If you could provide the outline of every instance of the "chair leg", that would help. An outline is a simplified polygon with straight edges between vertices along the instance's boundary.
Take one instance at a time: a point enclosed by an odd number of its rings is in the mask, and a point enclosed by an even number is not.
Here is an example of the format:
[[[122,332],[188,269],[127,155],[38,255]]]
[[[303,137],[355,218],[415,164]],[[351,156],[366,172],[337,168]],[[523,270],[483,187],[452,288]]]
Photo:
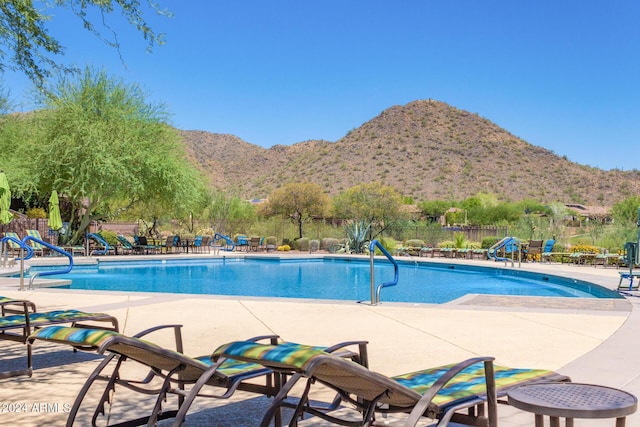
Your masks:
[[[90,388],[96,380],[101,378],[100,375],[105,368],[113,359],[117,355],[110,355],[103,360],[94,370],[90,375],[87,380],[82,387],[77,397],[76,398],[68,416],[66,426],[68,427],[72,427],[83,400]],[[118,366],[115,367],[118,369]]]
[[[296,373],[287,381],[274,398],[274,401],[268,409],[263,418],[260,425],[262,427],[269,427],[272,419],[276,418],[276,426],[280,426],[278,420],[280,416],[280,412],[282,404],[287,397],[289,392],[293,387],[302,377],[302,374]]]
[[[181,404],[179,409],[175,417],[173,425],[175,427],[181,426],[184,422],[187,413],[196,397],[199,395],[200,391],[208,382],[217,370],[220,365],[224,362],[224,359],[220,359],[217,363],[210,367],[206,372],[202,374],[198,380],[193,386],[186,397]]]

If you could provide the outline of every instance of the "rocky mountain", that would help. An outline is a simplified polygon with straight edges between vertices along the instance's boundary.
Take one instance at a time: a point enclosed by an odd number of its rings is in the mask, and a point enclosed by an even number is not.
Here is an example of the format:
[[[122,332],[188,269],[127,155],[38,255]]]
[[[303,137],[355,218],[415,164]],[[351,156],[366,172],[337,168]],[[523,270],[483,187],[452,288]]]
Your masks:
[[[316,140],[302,142],[289,146],[276,145],[268,149],[246,142],[234,136],[197,131],[180,131],[192,156],[201,165],[214,187],[237,191],[243,198],[266,198],[272,190],[287,182],[316,182],[333,195],[359,183],[377,181],[393,186],[403,195],[412,197],[417,201],[439,199],[461,200],[481,192],[498,194],[503,200],[533,199],[544,202],[561,202],[608,206],[631,195],[640,193],[640,171],[607,171],[575,163],[558,156],[551,151],[528,143],[480,116],[434,100],[420,100],[401,106],[393,106],[335,142]]]

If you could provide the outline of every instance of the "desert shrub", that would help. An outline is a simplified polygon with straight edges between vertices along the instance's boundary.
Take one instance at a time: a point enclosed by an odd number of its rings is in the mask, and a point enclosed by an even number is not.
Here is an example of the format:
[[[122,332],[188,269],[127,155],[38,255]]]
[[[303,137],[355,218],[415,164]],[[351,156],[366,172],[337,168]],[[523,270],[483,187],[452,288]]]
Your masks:
[[[301,251],[309,251],[309,239],[304,237],[298,239],[294,241],[294,246],[293,244],[294,249]]]
[[[422,248],[424,245],[424,241],[423,241],[419,239],[410,239],[405,242],[405,246],[411,248]]]
[[[277,238],[274,236],[267,236],[265,239],[265,244],[270,245],[274,245],[274,247],[277,243]]]
[[[309,241],[309,251],[312,252],[316,252],[319,250],[320,246],[320,241],[315,239]]]
[[[450,240],[446,240],[439,243],[438,246],[440,248],[451,248],[455,247],[455,242]]]
[[[466,239],[466,235],[463,233],[455,233],[454,236],[454,247],[458,249],[464,248],[465,247]]]
[[[339,245],[340,243],[339,239],[333,238],[322,238],[320,242],[320,249],[329,251],[332,246]]]

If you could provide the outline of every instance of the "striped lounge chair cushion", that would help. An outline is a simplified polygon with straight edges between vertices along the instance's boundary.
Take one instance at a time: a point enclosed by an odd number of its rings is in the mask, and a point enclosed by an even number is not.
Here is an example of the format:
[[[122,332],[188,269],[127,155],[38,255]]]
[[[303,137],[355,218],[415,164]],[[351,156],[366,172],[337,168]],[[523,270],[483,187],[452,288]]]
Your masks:
[[[87,347],[98,348],[112,337],[125,335],[113,331],[60,326],[50,326],[38,330],[29,336],[31,341],[36,339],[63,344],[68,344],[77,347]],[[228,359],[218,368],[218,372],[226,376],[231,376],[257,370],[265,370],[260,364],[241,362],[236,360]],[[205,355],[193,359],[203,364],[202,371],[213,364],[210,355]],[[165,352],[180,354],[169,350],[165,349],[153,343],[138,338],[126,337],[130,340],[139,341]]]
[[[451,380],[438,394],[434,399],[434,403],[441,406],[453,402],[485,394],[486,390],[484,367],[482,362],[465,369]],[[498,365],[494,365],[496,388],[498,395],[503,395],[505,390],[527,382],[544,379],[556,375],[553,371],[534,369],[519,369],[506,367]],[[452,364],[392,377],[392,379],[422,395],[454,364]]]
[[[34,326],[57,323],[67,323],[77,321],[100,319],[108,319],[113,318],[107,314],[97,313],[87,313],[76,310],[59,310],[55,311],[40,313],[30,313],[29,316],[30,324]],[[25,324],[25,316],[20,314],[0,318],[0,329],[6,329],[12,327],[18,327]]]
[[[316,357],[320,355],[328,355],[325,351],[326,347],[316,347],[294,343],[284,343],[277,345],[267,345],[258,343],[251,341],[239,341],[222,345],[215,350],[212,355],[230,357],[235,359],[255,361],[258,360],[265,366],[275,368],[281,368],[297,370],[301,370]]]

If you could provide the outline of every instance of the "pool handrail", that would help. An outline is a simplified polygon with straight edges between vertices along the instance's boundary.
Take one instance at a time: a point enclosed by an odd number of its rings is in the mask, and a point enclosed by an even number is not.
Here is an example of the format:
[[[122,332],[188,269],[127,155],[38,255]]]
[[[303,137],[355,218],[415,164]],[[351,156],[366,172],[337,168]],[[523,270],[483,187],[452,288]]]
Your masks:
[[[27,254],[23,259],[28,259],[32,258],[34,254],[33,250],[30,245],[26,245],[20,240],[12,236],[5,236],[0,239],[1,244],[2,242],[1,255],[4,256],[5,254],[5,246],[9,240],[17,244],[22,250],[26,250]],[[20,260],[20,257],[16,257],[15,260]],[[4,266],[6,258],[2,263]],[[23,252],[21,250],[21,257]]]
[[[382,288],[397,285],[399,278],[399,268],[398,264],[391,254],[390,254],[378,240],[374,239],[369,243],[370,263],[370,273],[371,295],[371,304],[375,305],[380,302],[380,295]],[[394,266],[394,278],[392,281],[383,283],[374,291],[375,286],[374,269],[374,264],[375,248],[377,247]]]
[[[65,268],[61,270],[48,271],[44,272],[38,272],[31,276],[28,289],[33,289],[33,284],[34,280],[38,277],[59,274],[66,274],[70,272],[73,267],[73,256],[63,249],[59,247],[54,245],[32,236],[25,236],[22,240],[22,242],[25,246],[28,241],[33,241],[55,252],[57,252],[64,256],[67,256],[69,260],[69,265]],[[21,279],[20,286],[20,290],[24,290],[24,285]]]
[[[232,239],[228,236],[220,234],[221,233],[215,233],[211,243],[212,243],[212,246],[216,247],[215,242],[218,240],[226,240],[224,241],[228,244],[226,246],[231,245],[231,249],[226,248],[222,250],[224,250],[230,252],[234,251],[235,249],[235,244]]]

